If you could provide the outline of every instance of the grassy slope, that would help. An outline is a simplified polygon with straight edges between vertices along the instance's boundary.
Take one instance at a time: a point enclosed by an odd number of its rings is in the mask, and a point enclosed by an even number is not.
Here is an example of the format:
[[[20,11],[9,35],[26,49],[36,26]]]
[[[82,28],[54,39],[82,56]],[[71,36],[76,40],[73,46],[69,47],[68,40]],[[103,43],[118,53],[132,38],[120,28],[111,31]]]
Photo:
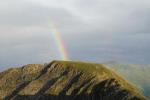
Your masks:
[[[15,90],[17,85],[22,83],[26,81],[29,81],[33,79],[37,76],[38,72],[39,71],[40,71],[43,65],[40,65],[30,64],[28,65],[23,66],[25,67],[19,68],[12,68],[5,71],[1,73],[0,74],[0,98],[2,98],[6,96],[7,95],[11,94],[13,90],[14,91]],[[34,69],[36,68],[37,70]]]
[[[143,91],[146,96],[150,99],[150,74],[149,76],[150,69],[150,65],[137,65],[133,64],[135,65],[131,65],[125,64],[127,65],[119,64],[108,64],[109,67],[114,69],[115,70],[121,75],[129,81],[133,83],[142,91]]]
[[[77,69],[92,73],[96,73],[97,75],[98,78],[99,76],[99,81],[103,81],[105,79],[115,78],[118,82],[119,80],[119,84],[120,82],[122,87],[124,89],[126,89],[137,96],[138,97],[139,95],[140,97],[142,93],[139,91],[138,90],[135,86],[127,81],[115,72],[115,70],[110,69],[107,65],[103,64],[90,63],[86,62],[80,62],[64,61],[57,61],[57,62],[62,64],[67,67],[67,66],[71,66],[73,68],[77,68]],[[105,72],[106,76],[104,75],[106,77],[101,77],[102,73],[103,75]]]

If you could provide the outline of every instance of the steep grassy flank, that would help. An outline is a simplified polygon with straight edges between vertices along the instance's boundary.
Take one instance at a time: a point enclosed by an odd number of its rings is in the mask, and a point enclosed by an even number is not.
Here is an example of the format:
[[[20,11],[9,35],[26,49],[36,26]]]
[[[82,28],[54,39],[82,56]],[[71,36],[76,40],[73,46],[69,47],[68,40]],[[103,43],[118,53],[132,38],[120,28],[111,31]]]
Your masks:
[[[14,68],[8,69],[8,70],[1,73],[0,74],[0,98],[6,97],[5,96],[10,94],[16,89],[17,85],[21,84],[21,83],[30,81],[36,77],[38,73],[41,69],[43,65],[42,65],[28,64],[30,65],[26,65],[21,68]]]
[[[144,65],[128,64],[108,64],[108,66],[116,71],[125,78],[129,81],[135,84],[139,89],[143,91],[146,96],[150,99],[150,73],[149,75],[150,69],[150,65]]]
[[[63,67],[68,67],[73,69],[77,69],[81,71],[95,74],[99,81],[102,81],[106,79],[114,78],[120,83],[122,88],[125,89],[126,89],[137,96],[137,97],[141,95],[139,94],[142,94],[134,85],[130,83],[119,75],[113,70],[109,68],[106,64],[98,64],[94,63],[82,62],[66,61],[53,61],[59,64],[60,65],[65,66]]]

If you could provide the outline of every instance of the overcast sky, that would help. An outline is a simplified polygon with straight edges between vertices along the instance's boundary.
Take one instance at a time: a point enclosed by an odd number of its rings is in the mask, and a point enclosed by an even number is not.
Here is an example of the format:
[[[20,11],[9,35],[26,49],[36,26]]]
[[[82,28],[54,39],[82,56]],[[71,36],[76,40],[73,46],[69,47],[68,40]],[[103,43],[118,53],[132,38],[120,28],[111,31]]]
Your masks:
[[[54,22],[57,28],[61,33],[65,43],[70,56],[70,60],[76,60],[98,62],[114,62],[129,63],[146,64],[150,63],[150,0],[0,0],[0,65],[0,71],[9,68],[7,67],[20,66],[30,63],[44,63],[49,62],[55,59],[60,59],[60,54],[58,53],[58,49],[50,31],[50,24]]]

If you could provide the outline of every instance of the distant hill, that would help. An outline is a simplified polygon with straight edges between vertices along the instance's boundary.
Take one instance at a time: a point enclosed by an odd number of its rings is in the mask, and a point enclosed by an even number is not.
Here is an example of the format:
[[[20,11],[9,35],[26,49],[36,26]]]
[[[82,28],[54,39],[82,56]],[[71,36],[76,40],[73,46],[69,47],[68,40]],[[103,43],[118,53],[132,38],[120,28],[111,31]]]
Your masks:
[[[150,99],[150,65],[144,65],[128,64],[121,64],[115,63],[111,63],[107,65],[109,66],[109,67],[114,69],[118,73],[122,76],[129,81],[133,83],[140,89],[142,90],[140,91],[143,91],[146,96]]]
[[[6,100],[146,100],[146,99],[138,89],[127,81],[121,77],[112,70],[107,67],[103,64],[86,63],[82,62],[62,61],[54,61],[49,64],[41,65],[43,64],[32,64],[26,65],[20,68],[13,68],[0,73],[0,98]]]

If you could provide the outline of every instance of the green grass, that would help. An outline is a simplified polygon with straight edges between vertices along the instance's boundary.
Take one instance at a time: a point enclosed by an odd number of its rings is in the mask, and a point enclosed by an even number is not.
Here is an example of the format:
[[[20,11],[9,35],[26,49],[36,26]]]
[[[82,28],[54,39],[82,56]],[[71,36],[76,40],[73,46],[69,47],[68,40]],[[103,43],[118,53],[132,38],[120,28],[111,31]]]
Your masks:
[[[73,61],[53,61],[60,64],[64,67],[69,68],[77,69],[81,71],[89,72],[90,73],[95,72],[93,73],[97,72],[98,73],[103,72],[107,72],[109,71],[105,69],[107,69],[105,65],[103,64],[90,63],[86,62],[81,62],[77,61],[79,62],[75,61],[77,62]]]

